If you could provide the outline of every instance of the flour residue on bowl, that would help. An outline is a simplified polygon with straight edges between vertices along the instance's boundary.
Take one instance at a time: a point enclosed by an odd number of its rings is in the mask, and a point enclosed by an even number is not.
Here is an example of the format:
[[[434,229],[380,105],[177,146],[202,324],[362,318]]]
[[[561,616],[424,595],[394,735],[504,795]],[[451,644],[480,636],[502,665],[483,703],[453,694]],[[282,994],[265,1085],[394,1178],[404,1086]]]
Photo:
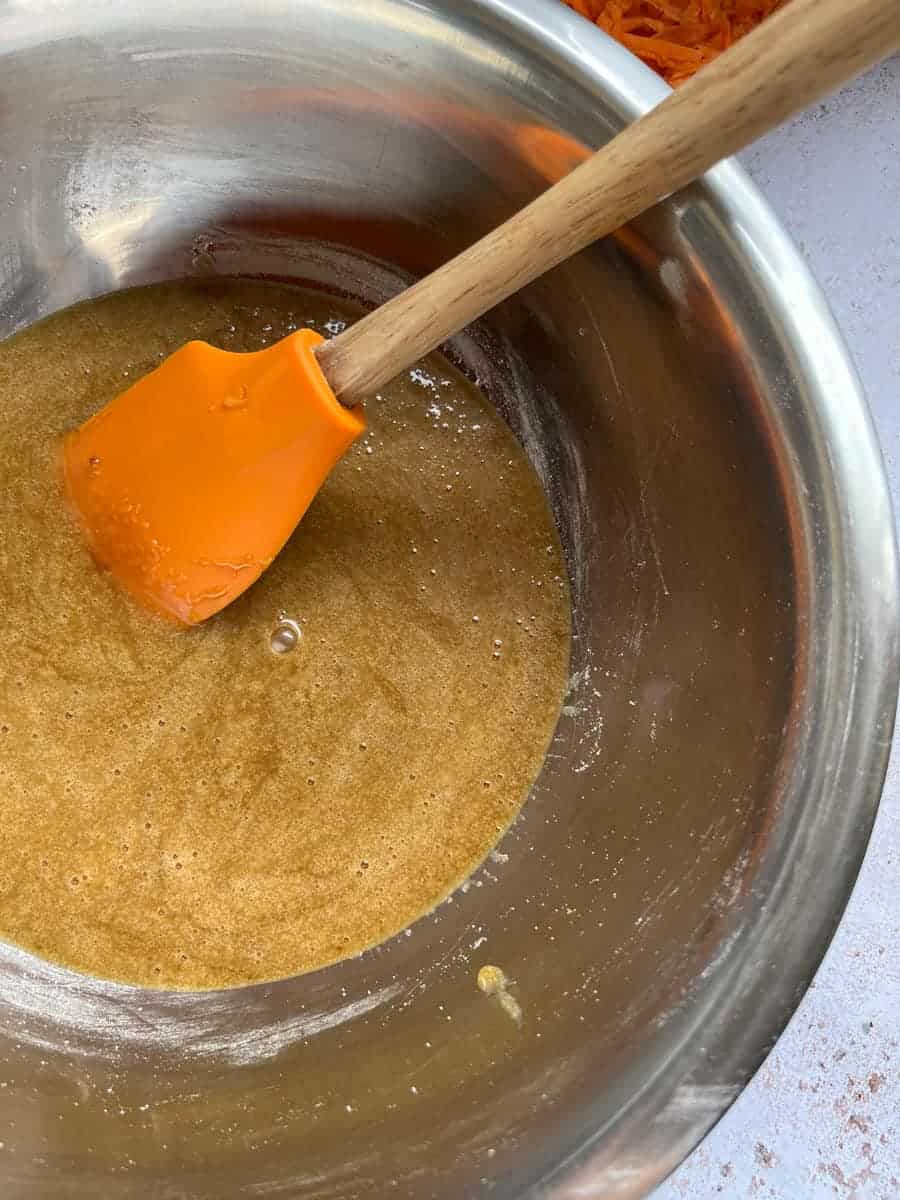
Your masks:
[[[476,979],[479,988],[485,995],[494,998],[503,1012],[517,1024],[521,1024],[522,1018],[522,1008],[510,990],[511,982],[501,968],[493,964],[486,964],[479,969]]]

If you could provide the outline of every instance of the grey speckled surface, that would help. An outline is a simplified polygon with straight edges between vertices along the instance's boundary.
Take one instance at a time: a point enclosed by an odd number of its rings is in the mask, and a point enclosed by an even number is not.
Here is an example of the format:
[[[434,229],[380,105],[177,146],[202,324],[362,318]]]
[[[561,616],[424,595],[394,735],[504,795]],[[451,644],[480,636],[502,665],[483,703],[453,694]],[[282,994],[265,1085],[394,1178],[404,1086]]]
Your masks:
[[[900,747],[895,736],[892,764],[874,834],[851,903],[813,985],[771,1055],[729,1112],[680,1169],[653,1194],[653,1200],[714,1200],[717,1196],[766,1200],[900,1200]],[[896,510],[900,509],[900,61],[897,57],[816,110],[765,140],[743,160],[806,256],[829,299],[859,369],[882,442]]]

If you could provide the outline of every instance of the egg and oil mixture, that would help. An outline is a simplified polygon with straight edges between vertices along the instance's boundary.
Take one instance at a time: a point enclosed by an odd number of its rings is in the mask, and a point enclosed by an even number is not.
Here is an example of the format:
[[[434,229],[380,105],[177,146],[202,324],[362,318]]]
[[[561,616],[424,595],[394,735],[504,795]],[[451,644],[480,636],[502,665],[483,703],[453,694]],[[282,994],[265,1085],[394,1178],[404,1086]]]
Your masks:
[[[317,292],[257,280],[166,284],[119,293],[63,311],[0,345],[0,937],[77,970],[138,985],[212,989],[293,975],[350,955],[398,931],[437,903],[477,865],[514,818],[541,765],[563,699],[569,655],[569,599],[559,541],[540,483],[510,431],[479,392],[441,356],[431,356],[369,404],[369,429],[333,472],[287,546],[259,582],[220,615],[193,630],[175,627],[138,610],[90,560],[61,493],[58,462],[61,437],[191,337],[234,350],[257,350],[305,324],[332,333],[360,314],[354,305]]]

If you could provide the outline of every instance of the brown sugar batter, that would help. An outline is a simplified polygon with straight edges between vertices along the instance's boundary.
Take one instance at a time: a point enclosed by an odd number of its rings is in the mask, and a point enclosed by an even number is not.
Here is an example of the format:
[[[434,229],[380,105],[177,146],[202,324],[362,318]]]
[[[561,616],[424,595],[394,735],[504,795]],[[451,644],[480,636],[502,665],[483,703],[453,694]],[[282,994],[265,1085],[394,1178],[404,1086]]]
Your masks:
[[[257,349],[304,323],[333,332],[359,310],[319,293],[263,282],[221,281],[137,289],[65,311],[0,345],[0,936],[76,969],[137,984],[185,988],[235,985],[303,972],[358,951],[397,931],[437,903],[479,863],[515,815],[540,766],[562,701],[569,651],[568,594],[558,541],[542,489],[511,433],[480,394],[437,355],[370,404],[370,432],[337,467],[284,552],[256,586],[215,619],[189,631],[138,612],[89,561],[60,495],[55,468],[60,437],[186,340],[197,336],[230,349]]]

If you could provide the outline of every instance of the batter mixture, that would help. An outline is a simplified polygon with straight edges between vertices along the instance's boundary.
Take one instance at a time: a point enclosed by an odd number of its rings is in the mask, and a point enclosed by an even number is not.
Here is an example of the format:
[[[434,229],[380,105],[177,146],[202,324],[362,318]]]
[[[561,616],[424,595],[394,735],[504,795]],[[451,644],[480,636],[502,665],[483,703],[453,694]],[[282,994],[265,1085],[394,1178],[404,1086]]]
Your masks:
[[[369,405],[370,430],[335,470],[285,550],[255,586],[219,616],[192,631],[175,627],[136,609],[92,563],[64,505],[56,472],[60,438],[184,341],[196,336],[229,349],[256,350],[304,324],[332,333],[359,313],[353,305],[310,291],[257,281],[218,281],[137,289],[70,309],[0,345],[0,936],[81,971],[137,984],[182,988],[230,986],[295,974],[350,955],[396,932],[441,900],[481,860],[514,817],[540,767],[562,700],[569,654],[569,598],[558,540],[541,486],[512,435],[481,395],[440,356],[433,356]]]

